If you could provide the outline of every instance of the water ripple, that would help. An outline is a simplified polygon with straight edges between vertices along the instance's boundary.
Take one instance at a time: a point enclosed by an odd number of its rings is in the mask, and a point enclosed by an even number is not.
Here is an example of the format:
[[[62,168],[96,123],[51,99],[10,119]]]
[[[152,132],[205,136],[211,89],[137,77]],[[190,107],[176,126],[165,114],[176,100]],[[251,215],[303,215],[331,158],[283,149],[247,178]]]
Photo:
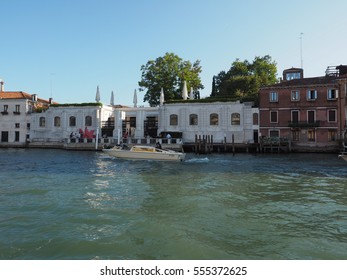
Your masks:
[[[147,161],[142,162],[119,160],[108,157],[101,153],[52,150],[25,150],[9,149],[0,151],[0,230],[0,259],[347,259],[347,191],[346,187],[347,170],[345,162],[337,160],[336,155],[253,155],[249,154],[196,156],[190,153],[184,163],[171,163]]]

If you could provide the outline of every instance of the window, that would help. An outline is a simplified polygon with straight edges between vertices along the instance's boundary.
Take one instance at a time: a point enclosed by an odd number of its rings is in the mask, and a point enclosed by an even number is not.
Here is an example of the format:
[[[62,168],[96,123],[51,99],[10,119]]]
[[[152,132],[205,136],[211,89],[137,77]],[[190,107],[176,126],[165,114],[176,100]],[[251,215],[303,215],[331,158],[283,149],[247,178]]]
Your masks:
[[[85,126],[92,126],[92,117],[90,116],[86,116],[85,119]]]
[[[136,117],[130,117],[129,119],[130,127],[132,127],[136,128]],[[154,126],[158,125],[156,123],[156,118],[154,117],[147,117],[149,120],[153,122],[153,126]]]
[[[198,125],[198,115],[194,114],[191,114],[189,117],[189,124],[192,125]]]
[[[300,99],[300,92],[296,90],[297,91],[292,91],[291,94],[291,100],[294,101],[299,101]]]
[[[15,110],[14,114],[20,114],[20,105],[15,105]]]
[[[327,99],[330,100],[335,100],[338,96],[338,90],[334,89],[328,89],[328,94]]]
[[[328,110],[328,122],[336,122],[336,110]]]
[[[8,105],[3,105],[3,111],[0,113],[3,115],[7,115],[8,113]]]
[[[20,128],[20,123],[15,123],[15,128]]]
[[[210,114],[210,125],[218,125],[218,114],[214,113]]]
[[[299,112],[298,110],[295,110],[291,111],[291,119],[292,123],[298,123],[299,121]]]
[[[286,80],[300,79],[301,77],[301,76],[300,72],[295,72],[293,73],[286,73]]]
[[[8,142],[9,134],[9,132],[7,131],[1,131],[1,142]]]
[[[335,130],[328,130],[328,141],[336,141],[337,139],[337,131]]]
[[[276,111],[271,111],[270,114],[270,123],[277,123],[278,121],[278,112]]]
[[[259,118],[258,113],[253,113],[253,125],[258,125],[259,123]]]
[[[312,101],[316,100],[317,98],[317,91],[315,90],[308,90],[307,93],[307,100]]]
[[[40,117],[39,120],[39,126],[41,127],[45,127],[45,117]]]
[[[315,137],[316,133],[314,129],[309,129],[307,133],[307,137],[308,141],[315,141]]]
[[[76,126],[76,117],[72,116],[69,118],[69,126]]]
[[[170,117],[170,124],[171,126],[175,126],[178,125],[178,115],[174,114],[171,114]]]
[[[295,142],[299,141],[300,130],[293,130],[292,133],[292,141],[297,141]]]
[[[307,111],[307,119],[308,123],[315,123],[315,111],[309,111],[311,110]]]
[[[278,102],[278,93],[276,92],[270,92],[270,102]]]
[[[279,131],[277,130],[270,130],[269,132],[269,136],[272,137],[279,137]]]
[[[55,118],[54,116],[54,127],[60,127],[61,125],[61,121],[60,117],[56,116]]]
[[[15,131],[15,140],[13,141],[18,142],[19,142],[20,138],[20,132],[19,131]]]
[[[240,125],[240,114],[238,113],[232,113],[231,116],[231,125]]]

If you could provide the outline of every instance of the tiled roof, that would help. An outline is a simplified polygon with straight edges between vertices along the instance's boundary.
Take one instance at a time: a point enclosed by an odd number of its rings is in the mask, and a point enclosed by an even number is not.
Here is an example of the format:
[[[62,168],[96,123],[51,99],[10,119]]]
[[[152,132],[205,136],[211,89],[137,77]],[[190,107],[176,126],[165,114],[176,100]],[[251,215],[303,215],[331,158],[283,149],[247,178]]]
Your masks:
[[[16,92],[8,91],[1,91],[0,94],[0,98],[3,99],[32,99],[32,95],[21,91]]]
[[[25,99],[32,100],[32,94],[29,94],[25,92],[19,91],[1,91],[0,94],[0,99]],[[48,102],[50,101],[39,98],[38,97],[38,101],[45,103],[50,103]]]

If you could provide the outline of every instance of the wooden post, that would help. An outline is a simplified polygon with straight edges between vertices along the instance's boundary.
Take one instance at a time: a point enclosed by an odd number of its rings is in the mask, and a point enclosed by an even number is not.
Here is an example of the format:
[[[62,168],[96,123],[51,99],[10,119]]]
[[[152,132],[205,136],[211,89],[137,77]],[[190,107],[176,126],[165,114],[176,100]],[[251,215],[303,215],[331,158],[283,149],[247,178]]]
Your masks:
[[[199,135],[199,144],[198,149],[200,155],[201,147],[201,135]]]
[[[211,153],[211,137],[210,139],[211,135],[208,135],[207,138],[207,145],[208,153]]]
[[[234,134],[232,134],[232,147],[233,157],[235,154],[235,147],[234,138]]]
[[[207,135],[203,135],[203,141],[204,153],[207,153]]]
[[[226,154],[226,136],[224,136],[224,151]]]

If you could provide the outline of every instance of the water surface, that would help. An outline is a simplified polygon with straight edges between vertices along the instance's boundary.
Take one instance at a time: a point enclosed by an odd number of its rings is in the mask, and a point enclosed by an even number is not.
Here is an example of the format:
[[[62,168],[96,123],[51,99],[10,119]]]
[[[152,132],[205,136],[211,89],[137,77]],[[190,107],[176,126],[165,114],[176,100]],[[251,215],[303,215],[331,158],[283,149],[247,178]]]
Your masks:
[[[114,159],[102,153],[31,149],[0,149],[0,259],[347,259],[347,163],[333,155],[317,154],[261,154],[255,155],[249,154],[197,156],[189,153],[185,163],[171,163],[148,161],[130,161]]]

